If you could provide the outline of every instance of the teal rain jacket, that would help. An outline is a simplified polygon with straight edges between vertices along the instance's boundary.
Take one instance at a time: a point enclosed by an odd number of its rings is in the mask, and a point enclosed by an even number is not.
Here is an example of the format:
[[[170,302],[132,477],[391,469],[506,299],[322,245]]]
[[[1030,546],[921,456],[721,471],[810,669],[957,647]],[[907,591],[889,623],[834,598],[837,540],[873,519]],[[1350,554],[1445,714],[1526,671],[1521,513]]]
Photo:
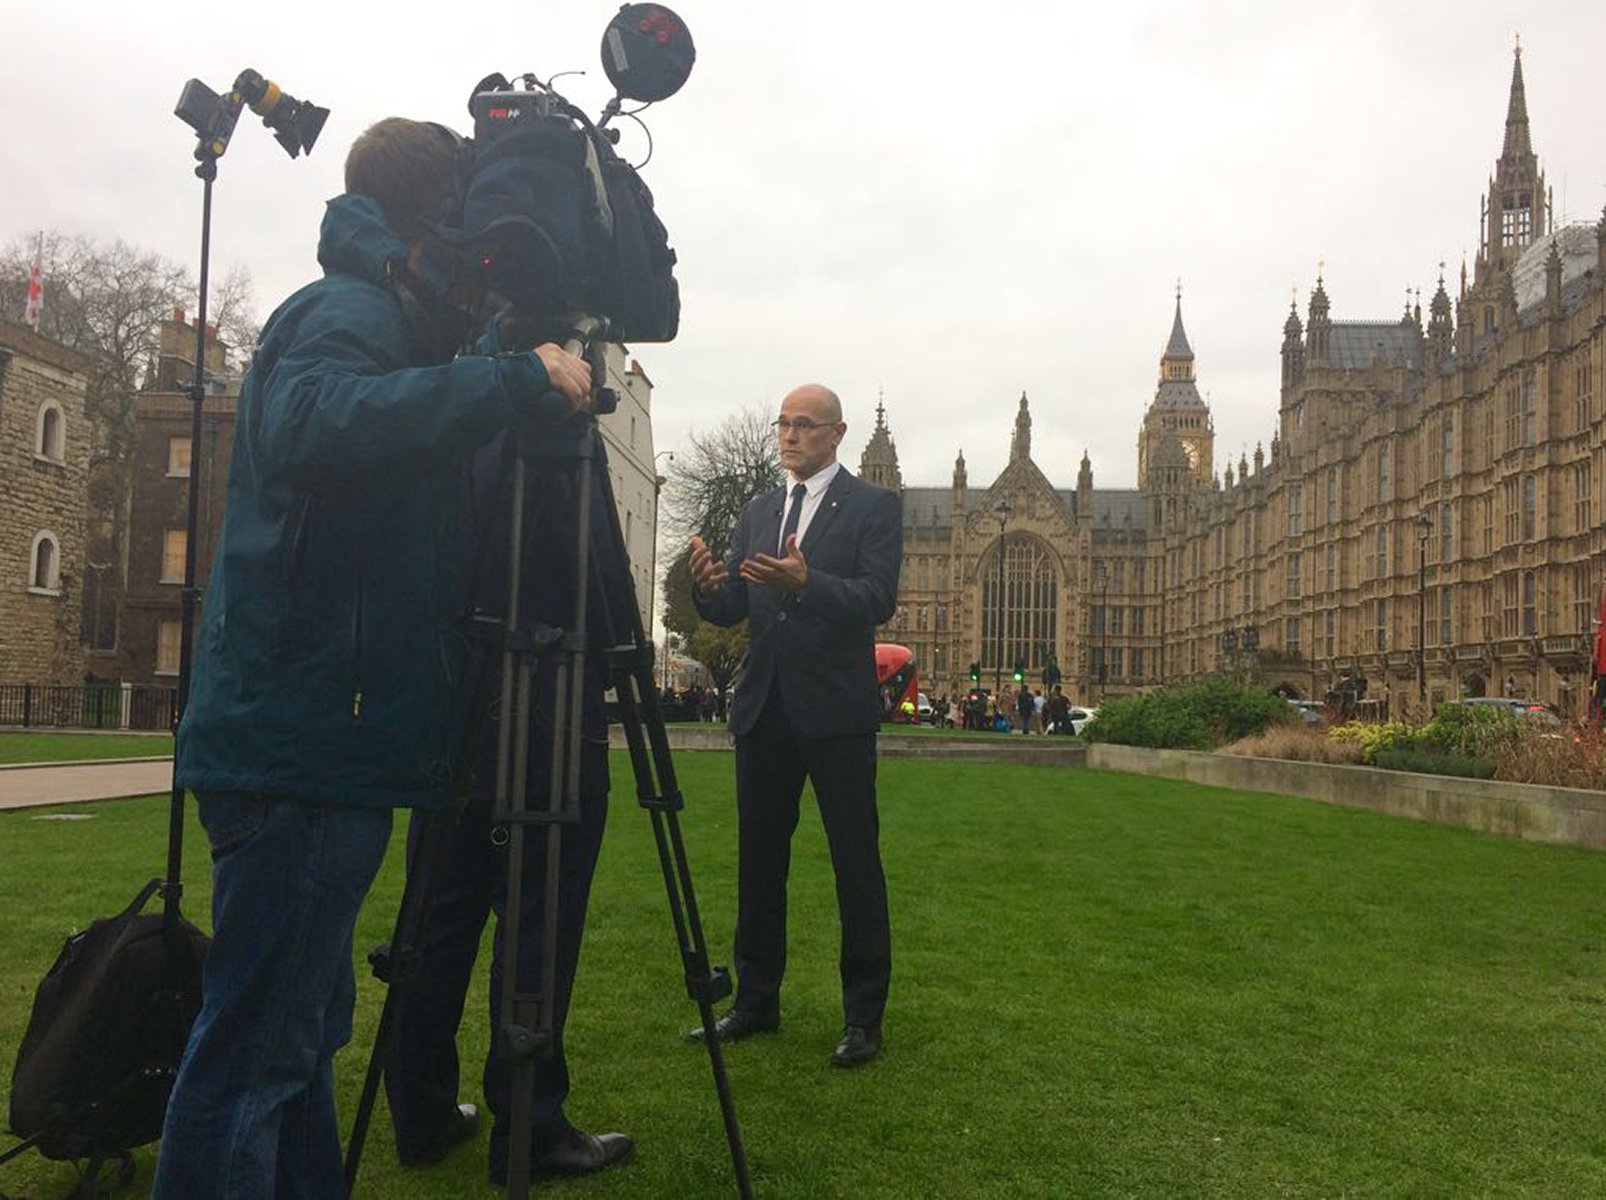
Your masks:
[[[468,356],[437,364],[414,336],[393,278],[407,252],[370,198],[347,194],[329,202],[317,253],[325,275],[291,296],[269,319],[241,391],[220,546],[204,598],[191,696],[178,735],[178,783],[196,790],[234,790],[327,803],[390,807],[441,807],[450,804],[456,694],[467,647],[460,629],[465,575],[470,568],[464,463],[474,449],[539,406],[550,384],[536,355]]]

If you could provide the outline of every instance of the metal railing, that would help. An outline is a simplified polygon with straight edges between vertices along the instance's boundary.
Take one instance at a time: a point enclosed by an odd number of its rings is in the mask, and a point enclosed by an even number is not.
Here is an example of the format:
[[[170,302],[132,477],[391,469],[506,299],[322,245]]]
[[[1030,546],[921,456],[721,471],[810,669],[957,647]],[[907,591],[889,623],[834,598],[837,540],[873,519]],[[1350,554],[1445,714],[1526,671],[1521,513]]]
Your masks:
[[[176,688],[166,686],[119,684],[62,685],[14,684],[0,686],[0,726],[33,728],[116,729],[159,731],[170,729],[176,700]]]

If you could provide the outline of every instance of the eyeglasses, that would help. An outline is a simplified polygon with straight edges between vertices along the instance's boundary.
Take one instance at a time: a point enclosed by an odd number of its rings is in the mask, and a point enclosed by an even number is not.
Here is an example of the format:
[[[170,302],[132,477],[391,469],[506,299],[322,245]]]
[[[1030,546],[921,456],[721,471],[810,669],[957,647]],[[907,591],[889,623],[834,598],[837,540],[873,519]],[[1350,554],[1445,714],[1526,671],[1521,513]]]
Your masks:
[[[794,430],[800,434],[806,434],[814,430],[831,427],[834,423],[828,422],[820,422],[805,418],[790,419],[783,417],[776,420],[771,424],[777,433],[783,436],[789,432]]]

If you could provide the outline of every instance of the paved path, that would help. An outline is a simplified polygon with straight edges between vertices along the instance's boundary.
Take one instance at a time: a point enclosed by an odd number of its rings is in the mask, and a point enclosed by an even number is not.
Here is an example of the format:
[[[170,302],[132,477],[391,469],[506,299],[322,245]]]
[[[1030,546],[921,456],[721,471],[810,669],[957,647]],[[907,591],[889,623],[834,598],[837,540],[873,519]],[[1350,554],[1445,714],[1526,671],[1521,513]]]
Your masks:
[[[0,770],[0,810],[14,809],[171,792],[173,761],[169,758],[151,760],[122,760],[45,765],[12,766]]]

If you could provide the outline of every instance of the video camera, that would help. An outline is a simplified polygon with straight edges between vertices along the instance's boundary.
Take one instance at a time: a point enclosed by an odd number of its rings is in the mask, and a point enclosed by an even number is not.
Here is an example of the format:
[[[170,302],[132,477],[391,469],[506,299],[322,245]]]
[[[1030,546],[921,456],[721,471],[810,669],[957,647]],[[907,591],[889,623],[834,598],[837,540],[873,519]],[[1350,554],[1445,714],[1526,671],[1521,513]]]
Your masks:
[[[596,123],[535,74],[524,74],[514,83],[496,73],[476,85],[468,107],[474,123],[473,140],[464,144],[459,204],[453,216],[432,230],[444,243],[460,252],[485,286],[509,302],[520,320],[538,327],[569,323],[577,313],[603,318],[612,341],[668,342],[677,335],[680,309],[674,250],[638,170],[615,153],[618,131],[607,126],[617,114],[636,118],[641,109],[622,110],[625,99],[646,105],[674,94],[688,76],[696,55],[688,29],[678,16],[660,4],[625,4],[609,24],[602,42],[603,66],[617,92]]]

